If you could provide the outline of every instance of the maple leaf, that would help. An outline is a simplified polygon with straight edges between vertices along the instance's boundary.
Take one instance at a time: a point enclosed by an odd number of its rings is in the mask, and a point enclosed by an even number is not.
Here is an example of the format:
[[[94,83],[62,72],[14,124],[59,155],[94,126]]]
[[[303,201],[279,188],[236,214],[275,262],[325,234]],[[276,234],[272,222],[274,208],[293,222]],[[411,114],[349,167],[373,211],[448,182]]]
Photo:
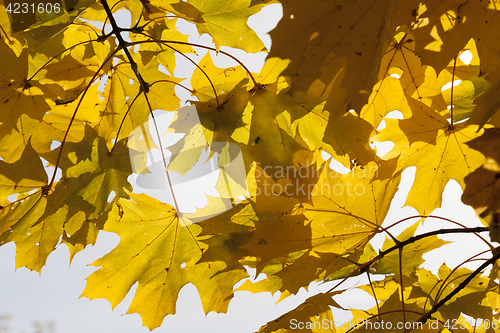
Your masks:
[[[296,293],[301,286],[321,277],[326,278],[352,263],[345,259],[352,255],[352,259],[359,257],[360,253],[356,253],[366,245],[367,241],[377,233],[387,211],[383,204],[385,198],[392,198],[397,188],[398,180],[371,180],[375,175],[376,166],[372,163],[364,169],[358,169],[347,175],[343,175],[327,168],[317,171],[321,175],[316,183],[311,183],[310,204],[302,203],[298,205],[292,200],[274,193],[277,184],[257,168],[255,172],[255,181],[257,185],[256,210],[262,214],[266,211],[267,217],[255,221],[255,231],[251,240],[243,247],[260,259],[258,269],[275,259],[290,258],[281,271],[273,273],[283,279],[281,290]],[[371,204],[360,208],[356,203],[361,197]],[[275,208],[270,210],[266,207],[282,207],[281,212]],[[279,234],[274,231],[280,229]]]
[[[229,142],[238,144],[242,151],[244,160],[255,161],[266,166],[292,165],[293,154],[303,148],[302,140],[293,137],[284,130],[290,125],[288,114],[297,117],[305,114],[303,103],[289,98],[283,90],[287,88],[287,83],[273,75],[277,81],[259,89],[247,90],[245,80],[224,84],[234,86],[229,92],[205,102],[192,102],[196,107],[196,112],[184,110],[179,110],[171,125],[169,132],[186,133],[185,137],[171,147],[172,151],[176,156],[171,162],[173,170],[183,173],[187,171],[191,165],[195,163],[203,146],[216,142]],[[221,76],[225,73],[238,78],[240,74],[231,72],[230,68],[226,73],[213,66],[205,69],[208,75],[213,73],[216,90],[220,88],[218,83]],[[190,161],[188,164],[175,162],[177,156]],[[261,80],[271,80],[269,74]]]
[[[401,307],[401,300],[400,285],[395,278],[390,276],[381,281],[374,282],[372,285],[373,289],[369,286],[358,287],[373,296],[379,304],[372,308],[367,310],[353,310],[353,314],[354,318],[349,321],[350,325],[355,328],[354,331],[359,332],[367,332],[372,331],[374,326],[382,320],[385,322],[406,324],[406,327],[413,327],[408,324],[416,325],[420,315],[421,309],[414,303],[405,304],[403,311]],[[409,291],[404,291],[405,303],[408,296]],[[425,326],[422,327],[424,331],[428,328]],[[356,325],[356,323],[361,323],[361,325]]]
[[[431,307],[430,301],[435,302],[449,294],[466,278],[473,272],[466,268],[460,268],[452,270],[444,264],[439,268],[438,277],[424,269],[417,270],[418,281],[415,285],[420,288],[428,295],[428,299],[420,299],[417,303],[421,307]],[[459,292],[457,296],[453,297],[450,301],[448,306],[442,307],[437,315],[440,318],[449,318],[454,315],[459,316],[464,309],[463,304],[465,303],[474,304],[474,306],[469,308],[470,315],[477,316],[479,311],[481,315],[491,316],[491,311],[489,315],[484,310],[485,306],[481,304],[484,297],[483,291],[487,288],[488,277],[475,277],[470,284]]]
[[[193,90],[192,95],[196,96],[200,102],[205,102],[209,101],[217,96],[222,95],[236,87],[240,82],[247,78],[247,74],[241,67],[237,66],[226,68],[221,68],[217,67],[213,64],[213,60],[209,52],[200,61],[191,78],[191,86]]]
[[[311,205],[304,205],[306,217],[315,224],[315,230],[316,236],[313,235],[317,247],[316,251],[323,252],[346,253],[351,248],[357,247],[358,242],[366,242],[377,230],[382,223],[389,209],[382,204],[388,198],[392,198],[399,182],[399,178],[382,180],[378,179],[377,166],[373,162],[364,167],[359,167],[345,175],[326,169],[319,179],[313,192]],[[361,198],[369,204],[360,208],[356,203]],[[348,229],[335,227],[337,223],[341,225],[349,225]],[[340,216],[344,217],[340,221],[336,218]],[[345,224],[344,219],[351,222]]]
[[[441,195],[449,180],[454,179],[464,188],[464,178],[484,163],[484,156],[475,150],[468,147],[465,143],[482,134],[477,126],[460,124],[451,127],[449,123],[440,115],[431,111],[422,104],[415,101],[410,104],[413,114],[411,118],[402,120],[392,119],[386,119],[387,127],[372,139],[381,142],[390,139],[395,145],[391,152],[384,156],[386,159],[399,156],[398,171],[413,165],[417,167],[414,184],[411,189],[407,199],[406,204],[413,207],[422,214],[428,214],[440,206],[442,200]]]
[[[457,87],[454,87],[453,104],[453,121],[456,122],[469,118],[476,106],[473,102],[475,99],[490,88],[491,83],[483,78],[479,77],[472,77],[462,81]],[[443,91],[443,96],[449,105],[451,102],[451,88]]]
[[[175,55],[178,54],[184,55],[195,52],[188,42],[188,36],[181,33],[174,27],[178,21],[177,18],[167,19],[160,19],[159,17],[154,20],[154,24],[146,25],[144,34],[135,34],[131,36],[131,40],[135,42],[151,41],[152,39],[158,41],[155,43],[150,43],[152,42],[138,44],[138,52],[141,56],[141,60],[144,66],[148,65],[151,60],[157,59],[172,76],[174,74],[176,63]],[[176,41],[174,45],[168,43],[172,41]]]
[[[46,207],[46,200],[42,195],[42,191],[38,191],[33,195],[18,199],[23,199],[13,205],[8,206],[8,210],[3,209],[2,214],[2,227],[1,244],[5,244],[12,241],[16,242],[16,268],[25,267],[40,272],[49,253],[53,251],[62,232],[62,225],[52,226],[52,232],[45,234],[47,228],[42,224],[34,225],[41,216]]]
[[[207,33],[211,35],[218,51],[222,45],[234,48],[239,48],[251,53],[259,52],[265,50],[265,46],[252,29],[247,24],[248,17],[258,12],[267,2],[259,2],[256,4],[249,0],[241,0],[233,1],[229,4],[223,1],[189,0],[185,2],[179,2],[171,5],[174,13],[196,24],[200,34]]]
[[[0,182],[2,206],[4,206],[5,200],[11,195],[31,191],[42,187],[46,185],[48,181],[48,177],[38,156],[38,155],[31,146],[29,141],[22,155],[16,162],[9,164],[0,160],[1,176]]]
[[[258,331],[259,333],[284,332],[290,332],[297,331],[297,327],[302,326],[300,330],[304,332],[319,332],[318,327],[323,328],[322,332],[335,332],[335,326],[330,306],[342,309],[340,305],[332,299],[332,297],[341,293],[339,290],[335,292],[323,293],[310,297],[304,302],[296,308],[283,315],[279,319],[264,326]],[[324,319],[328,323],[327,327],[321,326],[325,323]],[[306,327],[308,323],[310,327]]]
[[[500,70],[497,70],[492,73],[486,78],[491,85],[490,89],[480,96],[474,100],[477,105],[472,112],[470,116],[469,122],[473,124],[478,124],[482,126],[496,114],[500,108],[500,101],[499,97],[500,87],[497,83],[500,76]]]
[[[207,138],[201,124],[198,109],[195,103],[195,107],[185,107],[176,111],[176,115],[172,120],[167,133],[183,133],[186,135],[168,148],[172,155],[169,162],[168,169],[182,174],[190,170],[200,157],[201,150],[209,146],[210,137]],[[207,55],[201,59],[191,78],[192,94],[196,96],[201,102],[212,103],[216,97],[215,103],[221,98],[228,98],[223,96],[237,86],[241,86],[242,81],[246,79],[246,73],[241,68],[235,67],[230,67],[224,69],[214,66],[209,52]],[[213,141],[223,142],[231,133],[226,134],[224,130],[221,137],[212,138]],[[234,125],[228,124],[224,126],[225,122],[219,121],[217,125],[221,125],[227,128],[229,133]],[[229,109],[220,117],[228,119],[227,111],[233,111]],[[239,120],[237,111],[234,121],[238,124]],[[220,110],[216,110],[218,115]]]
[[[226,267],[218,261],[211,261],[202,255],[208,246],[198,240],[202,227],[179,218],[174,208],[142,194],[129,193],[131,200],[121,199],[114,207],[103,230],[117,233],[121,239],[119,246],[102,258],[92,264],[101,268],[87,278],[87,285],[81,296],[91,299],[106,298],[114,307],[120,303],[134,284],[138,281],[138,288],[127,313],[140,313],[143,323],[151,329],[160,326],[165,316],[174,313],[178,294],[182,287],[192,282],[198,289],[205,312],[226,312],[229,301],[233,294],[233,285],[248,274],[241,271],[218,273]]]
[[[375,161],[378,159],[373,149],[366,144],[374,128],[365,120],[350,113],[348,113],[333,123],[329,123],[326,129],[324,141],[333,148],[325,147],[325,151],[333,155],[336,154],[340,156],[348,154],[350,160],[354,160],[356,164],[365,165],[371,161]]]
[[[126,178],[132,173],[130,164],[124,164],[123,160],[129,160],[129,150],[126,146],[124,140],[117,142],[110,153],[107,148],[102,137],[99,137],[93,129],[86,127],[86,137],[79,143],[68,143],[68,147],[72,151],[62,155],[59,165],[63,171],[63,179],[57,183],[52,193],[47,198],[53,207],[64,206],[69,207],[67,220],[82,212],[86,213],[79,216],[81,222],[76,229],[79,229],[83,222],[98,218],[104,212],[109,209],[108,201],[115,202],[121,197],[128,197],[124,189],[132,189]],[[54,164],[60,149],[57,149],[43,156]],[[45,215],[50,215],[51,209],[47,209]],[[113,199],[109,199],[110,194],[114,194]],[[75,225],[68,225],[69,228],[75,228]],[[86,157],[88,152],[90,152],[90,158]]]
[[[55,248],[64,229],[71,235],[92,219],[99,218],[102,213],[108,209],[108,197],[113,191],[116,195],[113,201],[126,195],[123,188],[131,188],[126,179],[131,172],[130,165],[122,164],[123,157],[128,158],[128,148],[123,145],[123,141],[118,143],[111,156],[107,154],[108,152],[102,138],[97,137],[96,132],[87,128],[89,132],[83,142],[77,143],[72,152],[62,158],[59,165],[64,171],[62,180],[58,182],[50,192],[40,196],[36,193],[44,193],[47,181],[44,170],[40,177],[44,176],[45,184],[34,194],[37,199],[33,204],[32,199],[23,201],[19,204],[27,209],[26,216],[14,224],[9,223],[9,232],[5,240],[16,242],[18,250],[17,267],[25,266],[31,269],[40,271],[44,264],[47,257]],[[15,166],[29,158],[33,160],[31,165],[42,164],[32,147],[28,145],[20,160],[11,166]],[[14,193],[28,192],[38,188],[34,186],[26,190],[23,186],[24,182],[9,186],[15,189]],[[16,215],[20,208],[10,205],[10,212],[5,216]],[[57,155],[57,150],[44,156],[50,161]],[[87,150],[91,150],[91,160],[83,158]],[[5,194],[12,194],[12,189]],[[71,150],[73,144],[68,144]]]
[[[88,86],[99,66],[98,67],[97,57],[90,58],[84,58],[84,50],[79,48],[63,58],[56,63],[51,63],[44,67],[45,72],[44,74],[44,78],[40,83],[48,84],[55,83],[63,88],[65,93],[60,99],[59,104],[74,100],[79,96],[84,87]]]
[[[379,63],[386,46],[386,41],[393,32],[394,28],[395,2],[387,1],[316,1],[306,3],[298,0],[286,2],[283,6],[283,18],[271,33],[273,44],[270,56],[285,59],[290,59],[291,63],[284,73],[292,77],[294,84],[293,89],[305,91],[318,75],[321,69],[322,61],[331,54],[339,58],[343,56],[347,57],[347,68],[345,77],[342,85],[347,90],[349,98],[349,105],[356,110],[360,110],[366,100],[377,75],[374,65]]]
[[[89,7],[95,4],[97,0],[83,0],[68,2],[69,7],[65,7],[61,2],[57,3],[59,10],[55,9],[56,3],[47,1],[42,2],[29,0],[31,1],[24,2],[32,9],[37,8],[36,13],[31,10],[22,10],[16,15],[14,14],[10,22],[13,26],[12,37],[23,42],[23,45],[28,44],[31,50],[37,50],[34,52],[30,52],[30,72],[34,72],[43,64],[55,53],[64,51],[68,44],[65,45],[65,36],[61,32],[66,29]],[[45,11],[45,6],[43,12],[38,10],[38,4],[52,6],[51,12]],[[19,21],[28,25],[19,31]],[[0,7],[0,12],[6,10]],[[12,11],[8,14],[13,15]]]
[[[159,64],[157,60],[151,62],[146,66],[142,68],[143,75],[151,86],[147,95],[142,94],[142,89],[132,69],[123,62],[117,64],[113,67],[112,72],[108,80],[103,94],[105,106],[101,112],[101,120],[98,126],[100,135],[109,140],[115,139],[120,140],[129,136],[134,129],[141,126],[148,121],[150,113],[155,109],[167,111],[177,108],[179,105],[179,100],[174,92],[174,83],[181,81],[162,73],[157,70]],[[153,74],[149,78],[147,74]]]
[[[471,38],[475,38],[478,48],[478,52],[481,58],[485,58],[485,63],[481,62],[481,68],[488,72],[499,65],[498,60],[491,57],[492,50],[491,45],[495,45],[499,37],[492,31],[500,22],[498,18],[498,4],[494,1],[483,2],[479,1],[464,2],[458,1],[449,1],[440,5],[436,4],[431,8],[419,15],[417,24],[414,25],[413,34],[417,40],[416,51],[426,63],[432,65],[437,72],[441,71],[467,43]]]
[[[250,200],[255,203],[255,209],[257,216],[254,222],[255,230],[250,241],[243,248],[249,249],[252,254],[260,258],[260,270],[273,259],[302,249],[307,248],[308,236],[297,240],[297,235],[302,234],[307,234],[308,228],[304,223],[305,218],[300,214],[293,214],[295,205],[298,203],[297,199],[288,197],[280,196],[282,188],[279,186],[275,188],[276,183],[259,166],[255,166],[249,173],[249,184]],[[269,230],[276,228],[276,223],[284,225],[282,233],[273,233]],[[285,245],[279,241],[285,239],[291,239],[290,243]]]
[[[2,244],[15,241],[17,246],[16,255],[16,267],[25,266],[39,272],[44,264],[47,256],[54,249],[61,234],[62,225],[57,228],[53,225],[47,227],[46,223],[36,223],[41,219],[47,204],[47,199],[42,195],[48,179],[40,159],[29,143],[17,163],[8,164],[2,161],[0,165],[2,176],[0,180],[2,193],[0,199],[2,203],[1,216],[0,240]],[[30,178],[21,178],[16,174],[27,166],[30,166]],[[16,201],[11,203],[7,200],[10,195],[19,193]],[[56,205],[55,209],[59,211],[59,207]],[[47,221],[48,225],[53,221]]]
[[[497,128],[485,129],[484,134],[467,143],[468,146],[481,152],[485,155],[486,161],[483,165],[465,178],[465,189],[461,199],[465,204],[472,205],[478,214],[483,214],[480,216],[484,216],[499,209],[498,202],[498,175],[500,171],[498,148],[500,136]]]
[[[46,101],[46,95],[53,95],[50,91],[37,81],[28,80],[28,50],[26,47],[18,57],[2,40],[0,43],[0,59],[4,65],[0,70],[0,106],[1,104],[0,115],[3,121],[0,125],[0,136],[4,136],[10,132],[16,123],[22,113],[26,114],[32,118],[41,120],[43,116],[50,108]],[[22,112],[16,112],[20,109]]]
[[[171,0],[65,0],[59,14],[29,13],[23,20],[0,0],[0,244],[16,243],[16,266],[41,272],[49,254],[63,243],[69,248],[70,258],[96,240],[101,230],[117,233],[121,241],[115,249],[92,264],[99,268],[89,277],[82,297],[108,299],[114,308],[137,283],[137,290],[127,313],[139,313],[149,330],[160,326],[165,316],[174,313],[179,291],[190,282],[196,286],[205,312],[226,312],[237,283],[248,276],[248,267],[267,276],[258,282],[246,281],[236,290],[281,292],[280,301],[315,282],[338,280],[330,291],[309,298],[300,306],[262,327],[260,332],[326,332],[367,331],[377,321],[410,323],[471,317],[493,320],[498,307],[498,226],[498,151],[500,50],[498,0],[440,1],[397,0],[282,2],[284,17],[271,33],[273,48],[260,72],[253,73],[224,46],[253,53],[266,50],[246,21],[272,1]],[[167,184],[170,169],[186,175],[206,148],[218,166],[217,197],[207,196],[207,206],[188,214],[144,194],[134,194],[129,176],[148,173],[148,154],[160,149]],[[445,244],[438,235],[451,233],[473,234],[483,240],[492,256],[472,271],[461,266],[476,259],[467,257],[454,269],[442,264],[436,276],[425,268],[424,254]],[[376,306],[350,309],[352,326],[362,320],[366,325],[349,329],[321,326],[325,321],[336,326],[334,307],[347,308],[331,298],[352,291],[337,289],[343,283],[363,274],[369,281],[355,289],[370,294]],[[466,228],[458,221],[428,214],[441,205],[444,188],[452,178],[464,189],[462,201],[473,206],[485,227]],[[420,214],[384,224],[404,170],[416,166],[415,179],[405,202]],[[192,43],[182,28],[187,21],[212,37],[216,47]],[[418,227],[422,218],[444,220],[462,227],[418,233]],[[196,67],[185,83],[180,75],[179,57]],[[381,158],[371,143],[391,141],[395,146]],[[181,132],[184,136],[170,147],[170,161],[163,135]],[[160,133],[160,117],[175,113],[167,133]],[[369,242],[382,231],[388,237],[379,250]],[[183,89],[193,96],[190,105],[179,109]],[[126,10],[131,23],[121,23],[114,14]],[[219,67],[219,56],[234,60],[231,67]],[[330,168],[339,162],[349,169],[344,175]],[[304,323],[304,327],[290,328],[292,318]],[[405,229],[395,238],[391,229],[397,225]],[[403,222],[417,216],[420,220],[404,226]],[[197,49],[213,51],[198,58]],[[370,278],[377,274],[387,275],[379,282]],[[392,111],[399,111],[403,119],[394,119]],[[490,231],[490,241],[479,233]],[[470,324],[462,330],[475,331]],[[490,275],[482,274],[491,265]],[[429,326],[426,331],[442,329]]]
[[[51,145],[55,142],[60,142],[64,140],[67,142],[79,142],[84,138],[85,132],[85,122],[94,123],[99,119],[99,108],[101,106],[90,99],[84,99],[79,108],[81,112],[74,114],[76,102],[52,106],[51,112],[44,115],[41,121],[33,119],[22,113],[12,132],[0,139],[3,149],[0,149],[0,155],[5,161],[10,163],[14,162],[19,158],[30,140],[33,147],[39,154],[48,153],[51,149]],[[92,85],[88,90],[90,94],[97,93],[98,85]],[[70,121],[72,126],[68,131]]]
[[[410,265],[401,266],[401,273],[406,276],[411,276],[420,265],[426,261],[421,257],[425,253],[449,243],[440,239],[436,236],[432,236],[422,241],[413,243],[409,246],[406,246],[401,253],[393,252],[382,259],[378,263],[376,271],[377,274],[398,274],[400,271],[400,256],[401,258],[401,262],[408,263],[413,263]],[[413,226],[409,227],[397,237],[398,241],[403,241],[413,236],[420,222],[416,222]],[[386,238],[381,250],[382,251],[387,250],[396,244],[392,239]]]

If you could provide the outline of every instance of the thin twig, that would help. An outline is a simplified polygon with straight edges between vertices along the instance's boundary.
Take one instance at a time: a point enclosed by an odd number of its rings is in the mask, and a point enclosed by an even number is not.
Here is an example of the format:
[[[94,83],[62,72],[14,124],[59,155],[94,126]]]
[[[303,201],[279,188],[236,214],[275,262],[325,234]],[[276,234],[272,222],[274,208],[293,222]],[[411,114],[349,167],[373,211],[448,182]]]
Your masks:
[[[102,4],[104,8],[112,26],[114,34],[118,40],[119,44],[118,48],[123,50],[126,56],[129,61],[130,65],[138,80],[142,88],[145,92],[149,92],[149,85],[142,77],[138,69],[137,63],[134,60],[129,51],[127,47],[129,43],[125,41],[121,35],[122,29],[118,26],[109,6],[107,3],[107,0],[101,0],[101,4]]]
[[[500,257],[500,247],[497,247],[494,255],[480,266],[463,281],[449,294],[439,302],[432,307],[431,310],[417,320],[417,322],[422,322],[424,325],[430,317],[442,306],[447,302],[454,296],[466,287],[474,277],[475,277],[484,269],[490,265],[495,263]]]
[[[374,258],[363,264],[357,264],[360,266],[357,268],[346,277],[339,282],[338,284],[331,288],[328,292],[332,292],[339,286],[349,278],[358,272],[362,273],[369,269],[370,266],[375,262],[382,259],[386,255],[391,252],[422,239],[435,235],[443,234],[462,233],[469,233],[486,232],[490,230],[486,227],[477,227],[473,228],[465,228],[443,229],[437,230],[419,235],[417,236],[413,236],[404,241],[402,241],[388,249],[381,252]]]
[[[50,189],[55,180],[57,169],[59,165],[65,143],[70,130],[73,123],[75,119],[76,115],[85,96],[92,84],[88,84],[82,94],[77,104],[74,112],[69,122],[67,129],[59,147],[59,151],[53,174],[51,180],[47,186],[47,191]],[[117,48],[111,52],[106,58],[91,79],[90,82],[93,82],[95,78],[96,78],[107,63],[107,62],[111,60],[119,49]]]
[[[178,41],[170,40],[158,40],[153,38],[149,36],[152,40],[133,42],[133,45],[145,43],[150,43],[155,42],[178,44],[192,46],[214,51],[218,53],[220,53],[229,57],[238,63],[249,75],[252,81],[257,88],[259,85],[255,79],[253,75],[245,65],[238,59],[234,56],[227,52],[221,50],[217,50],[216,48],[204,45],[194,43]]]
[[[399,251],[399,257],[398,255],[399,261],[399,267],[400,283],[401,297],[401,301],[403,313],[403,322],[405,326],[406,324],[406,313],[404,295],[403,275],[402,270],[402,263],[403,247],[400,247],[398,253]]]

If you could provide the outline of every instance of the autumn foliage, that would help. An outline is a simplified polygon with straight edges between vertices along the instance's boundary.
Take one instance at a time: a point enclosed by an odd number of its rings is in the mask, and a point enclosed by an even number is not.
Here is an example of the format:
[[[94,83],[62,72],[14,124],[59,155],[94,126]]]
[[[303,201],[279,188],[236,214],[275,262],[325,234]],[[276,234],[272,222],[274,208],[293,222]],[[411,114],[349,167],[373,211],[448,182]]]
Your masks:
[[[500,0],[483,0],[290,0],[281,2],[284,14],[273,32],[270,52],[247,24],[248,18],[276,0],[187,0],[60,0],[60,13],[15,13],[12,1],[0,0],[0,244],[16,243],[16,266],[40,272],[51,252],[64,243],[73,256],[95,242],[100,229],[119,235],[119,246],[92,264],[100,268],[88,277],[83,297],[107,299],[114,307],[121,302],[135,283],[139,285],[127,313],[139,313],[146,327],[153,329],[161,325],[165,316],[174,314],[178,293],[188,282],[196,286],[205,312],[226,312],[237,283],[248,277],[246,266],[266,275],[261,282],[245,281],[237,290],[280,293],[282,300],[315,281],[337,281],[330,291],[309,298],[299,307],[262,327],[260,332],[289,332],[291,320],[313,323],[335,320],[331,308],[345,308],[331,297],[345,293],[344,281],[363,274],[370,283],[356,287],[375,298],[372,310],[351,309],[354,324],[360,319],[372,322],[435,323],[437,327],[424,326],[426,331],[498,331],[500,300],[499,271],[500,203]],[[172,205],[134,191],[128,177],[135,172],[148,173],[147,156],[150,149],[161,151],[163,168],[183,175],[197,162],[203,149],[208,147],[219,163],[218,197],[207,197],[208,206],[190,214],[180,211],[175,200]],[[446,244],[438,235],[455,233],[478,237],[484,242],[476,258],[465,258],[459,267],[441,266],[437,275],[422,267],[423,255]],[[431,213],[441,206],[443,190],[452,179],[463,188],[462,202],[473,207],[483,225],[472,227]],[[399,221],[384,221],[405,169],[416,168],[415,178],[405,203],[419,213]],[[162,113],[175,113],[168,131],[186,135],[170,148],[155,144],[161,136],[154,117]],[[229,48],[269,53],[260,73],[251,73]],[[193,44],[175,27],[181,20],[195,25],[200,34],[210,34],[215,46]],[[246,167],[243,181],[230,172],[227,162],[234,158],[232,147],[239,146]],[[187,91],[200,119],[198,123],[189,122],[177,93]],[[492,323],[489,328],[460,325],[452,329],[446,324],[465,315]],[[178,56],[190,59],[195,73],[188,79],[174,76]],[[418,225],[447,220],[449,228],[418,234]],[[114,17],[118,11],[130,13],[131,26],[119,26]],[[386,155],[378,156],[374,143],[390,141],[394,146]],[[213,64],[215,55],[234,60],[235,67],[220,68]],[[376,250],[369,241],[379,233],[387,235],[382,248]],[[351,170],[343,174],[329,167],[334,160]],[[310,327],[303,332],[334,332],[335,328]],[[364,331],[366,327],[347,326],[336,331]],[[211,51],[201,59],[191,56],[203,49]],[[392,228],[400,223],[408,227],[398,235]],[[476,271],[462,266],[476,259]],[[137,140],[129,139],[137,128],[141,134]],[[407,327],[390,331],[411,331]],[[173,156],[166,159],[166,148]]]

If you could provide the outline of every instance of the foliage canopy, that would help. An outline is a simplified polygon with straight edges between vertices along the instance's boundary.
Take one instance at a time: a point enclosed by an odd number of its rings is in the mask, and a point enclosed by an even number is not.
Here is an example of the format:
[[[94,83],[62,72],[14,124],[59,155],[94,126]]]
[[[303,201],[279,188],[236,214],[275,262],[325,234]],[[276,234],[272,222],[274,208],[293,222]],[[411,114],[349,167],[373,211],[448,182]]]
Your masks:
[[[139,313],[149,330],[160,326],[165,316],[174,314],[178,293],[188,282],[196,285],[205,312],[226,312],[237,283],[249,276],[245,266],[266,274],[266,279],[256,283],[246,281],[237,290],[280,292],[282,300],[314,281],[339,281],[331,291],[311,297],[292,311],[262,327],[260,332],[290,332],[290,319],[312,323],[333,320],[331,307],[344,308],[331,297],[343,293],[342,283],[353,276],[366,275],[371,283],[357,287],[373,296],[376,305],[370,310],[351,309],[354,324],[360,319],[409,323],[437,321],[438,325],[428,331],[442,331],[448,321],[469,316],[497,324],[500,305],[499,256],[500,176],[500,0],[344,0],[282,1],[284,17],[271,33],[273,45],[269,52],[247,23],[248,18],[276,0],[187,0],[61,0],[59,13],[13,11],[13,1],[0,0],[0,245],[16,242],[16,266],[41,272],[49,254],[61,243],[67,246],[72,256],[96,241],[100,229],[120,235],[120,245],[92,264],[100,268],[89,276],[82,297],[108,299],[114,308],[137,282],[138,287],[128,313]],[[217,154],[221,180],[216,187],[221,197],[207,197],[208,206],[192,214],[181,213],[175,200],[173,205],[134,192],[128,178],[138,165],[147,174],[147,150],[160,149],[165,169],[184,174],[197,162],[204,147]],[[474,271],[462,266],[476,258],[465,258],[458,267],[441,266],[437,275],[421,267],[424,254],[446,244],[438,234],[468,233],[485,241],[481,262]],[[464,189],[462,201],[474,208],[483,225],[473,228],[430,214],[441,206],[443,190],[451,179]],[[418,215],[382,226],[405,169],[416,167],[415,179],[405,204],[418,210]],[[166,160],[163,146],[154,144],[160,133],[143,125],[159,113],[175,112],[168,131],[186,135],[170,148],[172,159]],[[192,59],[191,55],[205,48],[237,62],[236,67],[218,68],[210,52],[197,62],[189,83],[176,76],[176,55]],[[251,73],[227,48],[270,53],[260,73]],[[239,145],[246,166],[245,187],[224,168],[233,155],[230,144]],[[180,20],[193,23],[201,34],[210,34],[216,47],[191,43],[175,26]],[[194,126],[180,107],[179,90],[188,91],[200,117]],[[440,219],[449,221],[450,228],[417,234],[417,226]],[[378,156],[372,142],[391,141],[394,146],[385,156]],[[120,28],[113,15],[122,10],[130,12],[131,25]],[[388,236],[382,248],[375,250],[369,242],[379,232]],[[342,174],[329,167],[334,159],[351,170]],[[494,331],[466,325],[452,331]],[[227,193],[227,182],[241,185],[239,193]],[[390,228],[408,222],[406,230],[397,236]],[[128,139],[136,128],[142,132],[139,142]],[[312,325],[303,332],[334,332]],[[364,326],[336,331],[364,331]],[[283,169],[305,171],[296,173],[276,172]],[[391,111],[400,111],[400,119],[393,118]]]

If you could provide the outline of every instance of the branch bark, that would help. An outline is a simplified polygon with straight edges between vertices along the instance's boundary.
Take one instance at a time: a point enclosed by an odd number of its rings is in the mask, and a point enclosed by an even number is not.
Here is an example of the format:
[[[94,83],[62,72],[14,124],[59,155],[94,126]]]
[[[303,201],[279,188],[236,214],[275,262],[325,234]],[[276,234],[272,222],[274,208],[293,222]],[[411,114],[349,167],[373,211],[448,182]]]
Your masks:
[[[451,292],[444,298],[433,306],[426,314],[419,318],[418,322],[425,324],[430,317],[442,306],[447,302],[455,295],[467,286],[470,281],[476,276],[484,269],[490,265],[495,263],[500,257],[500,247],[497,247],[494,252],[494,255],[480,266],[463,281]]]
[[[109,6],[107,3],[107,0],[100,0],[100,1],[104,8],[109,19],[110,23],[112,27],[112,32],[117,38],[119,43],[119,49],[122,49],[130,63],[131,67],[139,82],[141,86],[141,88],[145,93],[149,92],[149,85],[142,77],[138,69],[137,63],[134,60],[129,51],[127,47],[129,43],[125,41],[121,35],[122,29],[118,26]]]

